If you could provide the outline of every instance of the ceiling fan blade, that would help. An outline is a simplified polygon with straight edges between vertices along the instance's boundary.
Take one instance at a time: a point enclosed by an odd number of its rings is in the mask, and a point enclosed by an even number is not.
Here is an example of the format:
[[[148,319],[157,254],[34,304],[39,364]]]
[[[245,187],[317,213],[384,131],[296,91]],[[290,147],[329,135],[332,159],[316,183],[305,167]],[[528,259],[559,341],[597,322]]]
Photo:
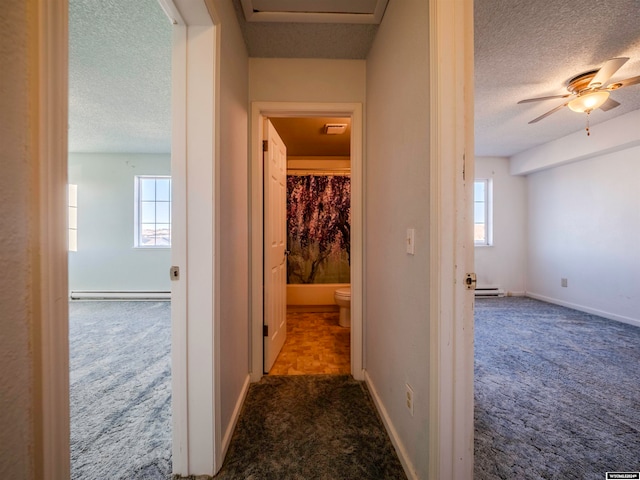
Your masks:
[[[566,98],[572,95],[573,94],[569,93],[567,94],[561,95],[557,95],[541,97],[527,99],[516,102],[519,104],[534,102],[540,101],[557,98]]]
[[[613,99],[609,98],[604,104],[599,107],[601,110],[606,111],[610,110],[619,106],[621,104],[620,103]]]
[[[627,79],[616,82],[610,85],[605,89],[609,90],[613,90],[621,88],[640,83],[640,76],[636,76],[636,77],[627,78]]]
[[[539,121],[543,119],[561,109],[568,105],[569,102],[567,101],[542,115],[536,118],[529,122],[527,123],[530,124],[536,123]]]
[[[598,88],[605,84],[616,72],[620,68],[630,59],[627,57],[618,57],[609,60],[603,65],[591,81],[588,86],[590,88]]]

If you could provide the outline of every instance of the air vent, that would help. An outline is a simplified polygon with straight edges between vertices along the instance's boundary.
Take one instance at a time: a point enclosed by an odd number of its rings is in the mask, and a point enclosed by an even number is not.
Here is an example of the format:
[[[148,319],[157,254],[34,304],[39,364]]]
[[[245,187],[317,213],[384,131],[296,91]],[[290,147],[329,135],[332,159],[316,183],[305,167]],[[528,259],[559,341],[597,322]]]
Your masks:
[[[342,134],[346,131],[347,125],[348,124],[325,124],[324,129],[324,133],[328,135],[335,135]]]

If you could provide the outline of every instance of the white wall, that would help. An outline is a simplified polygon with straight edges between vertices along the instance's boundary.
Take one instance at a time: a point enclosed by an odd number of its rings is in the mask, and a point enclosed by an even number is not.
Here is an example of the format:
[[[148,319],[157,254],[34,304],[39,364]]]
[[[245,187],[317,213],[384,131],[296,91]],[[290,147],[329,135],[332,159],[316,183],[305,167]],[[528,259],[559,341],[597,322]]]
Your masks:
[[[27,479],[35,478],[35,423],[37,395],[37,376],[33,366],[37,359],[34,343],[37,321],[33,291],[37,278],[36,267],[38,263],[35,255],[33,242],[37,241],[37,221],[33,214],[38,203],[37,179],[31,169],[36,167],[37,153],[31,144],[31,137],[35,132],[33,103],[28,99],[30,81],[35,81],[29,71],[29,62],[35,61],[34,47],[27,44],[29,29],[37,19],[31,4],[22,0],[9,0],[3,3],[3,11],[0,23],[0,60],[3,65],[0,80],[0,141],[2,148],[2,174],[0,178],[0,219],[2,226],[0,237],[0,253],[6,274],[0,277],[0,320],[0,426],[0,477]]]
[[[248,382],[249,364],[249,306],[248,187],[248,59],[244,42],[239,29],[232,3],[225,0],[217,0],[215,6],[221,22],[220,119],[219,221],[220,255],[219,261],[220,283],[220,363],[221,421],[223,436],[233,421],[234,409],[243,392],[243,386]]]
[[[403,0],[389,3],[367,62],[366,156],[365,301],[365,363],[369,383],[374,389],[390,423],[397,433],[396,439],[404,451],[409,470],[416,472],[418,478],[427,478],[428,471],[429,369],[429,168],[429,60],[428,3],[421,0]],[[405,247],[405,233],[408,227],[415,228],[415,256],[407,255]],[[414,391],[414,414],[412,418],[406,406],[405,383],[410,383]]]
[[[527,293],[533,296],[604,316],[640,325],[640,249],[638,243],[640,236],[640,197],[637,192],[640,181],[640,147],[636,146],[624,150],[595,156],[588,159],[534,173],[528,176],[528,202],[529,232]],[[561,278],[568,278],[568,288],[561,288]],[[567,145],[566,156],[571,155],[576,150]],[[589,142],[584,135],[578,142]]]
[[[136,175],[170,175],[170,154],[118,154],[70,153],[69,158],[69,183],[78,184],[78,251],[69,253],[69,290],[74,291],[82,290],[105,291],[170,291],[169,269],[170,265],[170,248],[134,248],[134,179]]]
[[[493,244],[489,246],[475,246],[475,269],[478,279],[478,285],[494,285],[501,286],[510,295],[523,295],[525,291],[526,263],[526,178],[522,176],[512,176],[509,171],[509,159],[502,157],[476,157],[475,164],[475,179],[491,179],[493,187]]]

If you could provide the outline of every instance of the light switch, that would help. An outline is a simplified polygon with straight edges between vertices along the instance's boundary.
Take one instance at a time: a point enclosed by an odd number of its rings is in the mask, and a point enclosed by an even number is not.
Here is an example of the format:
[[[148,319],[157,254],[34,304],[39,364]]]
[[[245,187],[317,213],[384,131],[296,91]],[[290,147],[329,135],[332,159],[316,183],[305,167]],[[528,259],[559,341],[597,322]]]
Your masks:
[[[406,250],[408,254],[413,255],[415,254],[415,229],[411,228],[409,228],[408,230],[407,228],[406,241]]]

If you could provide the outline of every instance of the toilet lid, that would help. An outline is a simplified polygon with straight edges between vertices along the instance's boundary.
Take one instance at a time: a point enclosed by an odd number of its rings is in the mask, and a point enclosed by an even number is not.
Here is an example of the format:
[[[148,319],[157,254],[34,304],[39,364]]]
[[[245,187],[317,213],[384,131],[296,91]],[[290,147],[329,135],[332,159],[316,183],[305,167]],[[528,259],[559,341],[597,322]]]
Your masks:
[[[346,288],[336,289],[335,294],[342,297],[350,297],[351,294],[350,287]]]

